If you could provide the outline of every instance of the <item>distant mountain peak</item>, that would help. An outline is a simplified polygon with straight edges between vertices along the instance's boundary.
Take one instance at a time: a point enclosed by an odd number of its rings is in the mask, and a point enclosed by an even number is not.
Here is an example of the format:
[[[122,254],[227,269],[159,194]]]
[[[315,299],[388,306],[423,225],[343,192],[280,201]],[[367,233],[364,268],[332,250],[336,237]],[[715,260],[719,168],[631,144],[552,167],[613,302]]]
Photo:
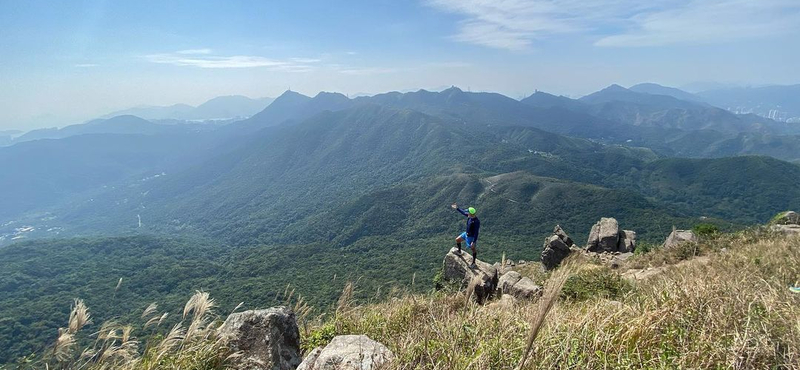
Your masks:
[[[343,94],[338,92],[333,92],[321,91],[312,99],[342,99],[349,100],[346,95]]]
[[[608,92],[625,92],[630,91],[630,90],[621,86],[617,84],[613,84],[609,86],[601,90],[601,91]]]
[[[307,96],[297,92],[290,90],[286,90],[286,91],[276,98],[276,100],[281,99],[298,97],[311,98]]]

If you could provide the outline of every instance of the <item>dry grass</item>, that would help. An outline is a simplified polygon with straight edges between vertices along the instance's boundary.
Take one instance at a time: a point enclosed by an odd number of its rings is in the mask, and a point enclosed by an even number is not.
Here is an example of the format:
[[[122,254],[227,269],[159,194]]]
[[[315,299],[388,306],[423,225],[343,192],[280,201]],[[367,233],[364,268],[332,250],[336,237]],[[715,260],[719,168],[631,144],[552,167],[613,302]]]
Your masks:
[[[198,291],[189,300],[184,307],[183,316],[184,320],[177,324],[163,336],[156,336],[157,340],[142,349],[139,342],[134,335],[136,329],[131,325],[122,325],[112,321],[103,323],[97,331],[89,334],[81,333],[83,327],[91,322],[88,309],[81,300],[76,299],[71,312],[67,328],[61,328],[51,356],[47,356],[34,363],[27,364],[24,368],[53,369],[100,370],[109,369],[138,370],[165,369],[225,369],[232,355],[217,334],[216,316],[213,314],[214,302],[207,293]],[[145,321],[142,327],[159,326],[167,318],[167,313],[158,314],[158,305],[153,303],[142,312],[141,319]],[[84,338],[94,338],[93,342],[79,353],[74,352],[80,335]],[[183,328],[188,319],[188,328]]]
[[[535,280],[547,279],[544,296],[537,301],[480,305],[467,298],[469,293],[413,295],[395,290],[380,303],[359,305],[353,300],[355,284],[347,284],[333,314],[304,331],[303,345],[306,349],[327,343],[336,334],[364,334],[387,345],[398,358],[391,366],[395,369],[674,369],[800,369],[800,297],[787,288],[800,278],[800,238],[788,239],[780,236],[750,232],[722,237],[697,245],[688,257],[682,252],[659,250],[637,257],[637,263],[655,265],[682,260],[698,254],[708,257],[707,264],[687,263],[670,268],[647,280],[634,282],[630,289],[611,300],[601,293],[576,302],[558,294],[568,278],[599,267],[574,260],[547,276],[525,267]],[[214,303],[206,293],[198,292],[186,304],[183,321],[158,340],[141,348],[133,327],[106,322],[95,335],[95,343],[81,353],[75,353],[76,339],[91,318],[83,302],[75,300],[68,327],[61,330],[46,367],[72,369],[223,369],[232,356],[215,336]],[[153,304],[141,314],[146,326],[157,326],[165,319]],[[309,311],[300,296],[294,300],[304,322]],[[295,294],[287,287],[284,297],[291,302]]]
[[[787,289],[800,275],[800,240],[766,235],[740,234],[714,240],[712,245],[699,246],[709,258],[708,264],[690,264],[666,271],[657,277],[635,284],[629,292],[613,301],[600,297],[579,302],[563,301],[553,306],[535,340],[524,368],[628,369],[717,368],[750,369],[800,369],[800,298]],[[459,295],[400,297],[378,304],[351,308],[348,314],[336,317],[337,334],[365,334],[389,346],[400,359],[393,365],[397,369],[511,369],[521,362],[530,338],[545,316],[542,310],[547,304],[526,303],[480,306],[465,300],[463,294]],[[555,283],[555,272],[550,278],[550,285]]]

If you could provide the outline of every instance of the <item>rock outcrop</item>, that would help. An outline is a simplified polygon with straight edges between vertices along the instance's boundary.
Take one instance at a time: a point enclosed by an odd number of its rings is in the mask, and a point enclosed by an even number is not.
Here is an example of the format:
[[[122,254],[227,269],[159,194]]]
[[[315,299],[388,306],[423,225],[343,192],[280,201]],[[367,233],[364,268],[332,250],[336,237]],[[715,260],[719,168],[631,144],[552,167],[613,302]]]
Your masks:
[[[606,218],[604,217],[592,227],[587,244],[587,249],[589,252],[602,253],[628,253],[635,251],[635,244],[636,232],[628,230],[621,230],[617,220],[613,218]]]
[[[476,267],[471,267],[472,256],[466,251],[457,255],[457,248],[452,248],[445,257],[443,263],[443,280],[460,283],[462,289],[474,284],[474,296],[478,303],[482,303],[491,297],[498,286],[499,274],[497,267],[476,259]]]
[[[673,230],[670,234],[665,241],[663,245],[664,248],[672,248],[680,245],[686,243],[697,243],[699,239],[693,231],[689,230]]]
[[[236,359],[235,368],[239,369],[260,370],[293,370],[301,363],[300,336],[294,313],[286,307],[276,307],[262,310],[253,310],[231,314],[220,329],[220,335],[226,342],[231,350],[242,353]]]
[[[635,248],[636,238],[636,232],[629,230],[623,230],[619,232],[620,238],[618,246],[618,251],[621,253],[630,253],[634,252]]]
[[[771,230],[775,232],[789,236],[795,236],[800,235],[800,225],[792,224],[788,224],[784,225],[775,225],[771,226]]]
[[[540,296],[542,292],[542,288],[534,283],[530,278],[521,276],[517,271],[509,271],[501,276],[499,280],[499,289],[503,296],[508,295],[512,296],[517,299],[529,299]]]
[[[552,235],[546,238],[544,244],[542,251],[541,260],[546,270],[551,270],[555,268],[572,252],[571,248],[574,244],[572,240],[559,225],[556,225]]]
[[[394,360],[395,356],[388,348],[364,335],[343,335],[334,337],[330,343],[323,348],[317,348],[310,352],[296,370],[367,370],[384,368]]]
[[[771,222],[772,224],[777,225],[800,225],[800,214],[793,211],[786,211],[776,216]]]

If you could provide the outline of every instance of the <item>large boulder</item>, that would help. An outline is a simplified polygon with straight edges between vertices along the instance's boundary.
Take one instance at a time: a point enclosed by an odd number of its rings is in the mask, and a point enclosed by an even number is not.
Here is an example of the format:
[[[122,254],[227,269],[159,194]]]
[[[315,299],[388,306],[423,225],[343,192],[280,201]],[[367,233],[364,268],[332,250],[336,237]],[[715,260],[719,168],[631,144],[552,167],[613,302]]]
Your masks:
[[[242,355],[236,357],[234,367],[238,369],[259,370],[293,370],[301,363],[300,336],[294,313],[286,307],[277,307],[268,309],[247,311],[230,315],[219,330],[221,336],[226,342],[230,349]]]
[[[553,235],[555,235],[559,237],[568,247],[572,247],[574,244],[573,240],[569,237],[567,233],[559,226],[561,225],[556,225],[553,231]]]
[[[300,370],[367,370],[384,368],[394,360],[395,356],[388,348],[364,335],[343,335],[335,337],[325,348],[315,348],[296,369]]]
[[[527,277],[522,277],[518,282],[514,284],[509,288],[508,293],[518,299],[531,299],[535,297],[539,297],[543,293],[542,286],[536,285],[534,281]]]
[[[544,244],[542,251],[541,260],[546,270],[551,270],[558,266],[571,252],[571,248],[574,244],[572,240],[563,230],[559,225],[556,225],[552,235],[546,238]]]
[[[540,296],[542,292],[542,288],[534,283],[530,278],[521,276],[517,271],[511,271],[502,275],[499,280],[499,290],[503,296],[510,295],[517,299],[529,299]]]
[[[800,225],[800,214],[793,211],[786,211],[776,216],[772,219],[771,223],[777,225]]]
[[[619,225],[617,220],[613,218],[602,218],[598,223],[598,247],[599,251],[608,252],[616,252],[619,241]]]
[[[630,253],[634,252],[635,248],[636,238],[636,232],[629,230],[621,230],[620,233],[620,238],[618,246],[618,252],[623,253]]]
[[[461,254],[457,254],[457,248],[452,248],[445,257],[443,263],[443,280],[460,283],[462,290],[473,284],[475,299],[480,303],[482,303],[492,296],[498,285],[499,277],[499,273],[496,267],[480,260],[476,260],[476,267],[471,267],[472,256],[465,250]]]
[[[603,217],[592,227],[587,244],[587,251],[597,253],[628,253],[635,251],[635,244],[636,232],[629,230],[620,230],[618,221],[613,218],[607,218]]]
[[[669,236],[668,236],[663,245],[664,248],[670,248],[678,246],[685,243],[697,243],[699,239],[693,231],[689,230],[673,230]]]
[[[498,283],[498,287],[501,293],[506,293],[510,292],[512,286],[522,279],[522,275],[515,271],[509,271],[501,276]]]

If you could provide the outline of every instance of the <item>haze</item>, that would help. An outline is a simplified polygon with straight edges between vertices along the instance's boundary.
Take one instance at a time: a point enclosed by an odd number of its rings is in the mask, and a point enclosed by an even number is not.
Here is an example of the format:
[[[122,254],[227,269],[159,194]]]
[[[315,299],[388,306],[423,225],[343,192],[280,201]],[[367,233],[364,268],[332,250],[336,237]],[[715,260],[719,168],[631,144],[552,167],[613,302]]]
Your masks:
[[[352,1],[345,4],[325,1],[248,2],[76,1],[3,1],[0,9],[0,129],[28,129],[72,124],[137,105],[198,104],[215,96],[238,94],[253,97],[274,97],[289,89],[312,95],[319,91],[338,91],[348,95],[455,85],[475,91],[496,91],[519,99],[537,89],[577,97],[616,82],[625,86],[648,81],[677,87],[700,81],[733,84],[792,84],[800,82],[799,56],[800,2],[789,0],[709,0],[699,1],[659,0],[645,3],[631,0],[589,1],[560,0],[536,1],[425,0],[421,1]]]

